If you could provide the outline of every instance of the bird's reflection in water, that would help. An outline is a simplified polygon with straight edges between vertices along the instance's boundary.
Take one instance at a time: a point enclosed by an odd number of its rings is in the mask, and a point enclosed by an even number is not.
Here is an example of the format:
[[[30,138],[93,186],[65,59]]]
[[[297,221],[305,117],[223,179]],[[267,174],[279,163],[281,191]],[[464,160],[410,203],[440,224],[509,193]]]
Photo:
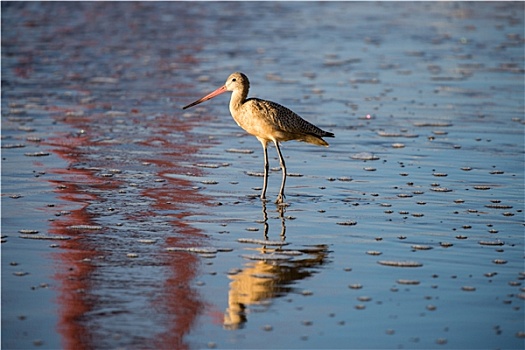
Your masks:
[[[252,249],[257,253],[254,258],[245,264],[244,268],[237,273],[229,276],[231,280],[228,299],[228,308],[225,313],[224,320],[224,328],[234,330],[240,328],[247,322],[248,311],[250,306],[265,305],[273,298],[280,297],[296,291],[293,286],[296,282],[313,275],[316,271],[317,267],[323,264],[327,258],[329,252],[326,244],[300,246],[294,249],[285,248],[286,231],[285,220],[285,206],[278,206],[278,211],[281,224],[280,240],[284,244],[278,245],[276,240],[269,240],[269,226],[266,205],[264,201],[262,206],[264,230],[264,239],[261,243],[261,247]],[[268,245],[263,244],[268,241]]]

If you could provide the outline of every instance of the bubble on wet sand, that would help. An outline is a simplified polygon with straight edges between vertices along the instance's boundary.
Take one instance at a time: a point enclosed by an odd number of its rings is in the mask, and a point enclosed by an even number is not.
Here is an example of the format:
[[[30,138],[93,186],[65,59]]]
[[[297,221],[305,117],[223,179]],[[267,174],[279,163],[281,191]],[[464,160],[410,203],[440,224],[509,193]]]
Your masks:
[[[337,222],[337,225],[348,226],[353,226],[357,225],[357,222],[355,221],[350,220],[350,221]]]
[[[153,244],[157,242],[157,240],[155,239],[138,239],[137,242],[145,244]]]
[[[398,279],[397,281],[396,279],[396,283],[404,285],[419,285],[420,283],[420,281],[418,280],[402,279]]]
[[[476,288],[472,286],[463,286],[460,288],[464,291],[471,292],[476,291]]]
[[[489,204],[484,206],[487,208],[496,209],[510,209],[514,207],[509,205],[493,204]]]
[[[255,152],[254,151],[250,149],[243,149],[229,148],[231,149],[227,149],[226,152],[231,153],[247,154],[251,154]]]
[[[30,273],[23,271],[15,271],[17,272],[13,272],[13,275],[18,277],[22,277],[27,275]]]
[[[420,136],[417,134],[411,134],[403,132],[395,132],[381,131],[377,131],[377,135],[383,137],[399,137],[412,138],[416,138]]]
[[[3,144],[2,143],[1,148],[5,149],[22,148],[27,146],[24,144]]]
[[[361,296],[357,297],[357,300],[361,302],[370,302],[372,299],[372,297],[368,296]]]
[[[454,190],[444,187],[432,187],[431,190],[435,192],[451,192]]]
[[[439,338],[435,340],[436,344],[440,345],[444,345],[448,343],[448,340],[445,338]]]
[[[481,245],[492,246],[501,246],[505,244],[504,242],[499,240],[494,240],[496,241],[481,241],[477,242]]]
[[[348,177],[340,177],[336,179],[339,181],[346,182],[352,181],[352,178]]]
[[[49,156],[50,154],[51,153],[40,151],[39,152],[27,153],[23,154],[26,156],[31,157],[38,157]]]
[[[17,130],[27,132],[34,132],[36,129],[32,127],[23,125],[24,126],[19,126],[17,129]]]
[[[39,232],[38,230],[26,229],[22,229],[18,231],[20,232],[18,233],[25,234],[38,234]]]
[[[390,146],[393,148],[397,148],[396,149],[400,148],[404,148],[405,146],[405,144],[401,143],[394,143]]]
[[[259,177],[263,177],[264,175],[264,173],[260,172],[247,171],[246,173],[248,176]]]
[[[507,264],[507,260],[501,259],[494,259],[492,262],[495,264]]]
[[[379,264],[384,266],[401,267],[419,267],[423,266],[423,264],[415,261],[397,261],[385,260],[381,260],[377,262],[379,263]]]
[[[452,123],[444,122],[414,122],[413,125],[417,127],[450,127],[454,125]]]
[[[353,289],[362,289],[363,287],[363,285],[358,283],[353,283],[355,284],[350,284],[348,287],[348,288]]]
[[[351,158],[357,160],[369,161],[372,160],[379,160],[380,158],[372,153],[368,152],[361,152],[352,155]]]
[[[268,331],[272,331],[273,330],[273,326],[269,325],[265,325],[261,327],[261,329],[268,332]]]
[[[490,186],[484,185],[477,185],[473,186],[474,189],[479,190],[490,190],[491,188]]]
[[[377,256],[382,255],[382,252],[378,251],[374,251],[370,250],[365,253],[368,255]]]
[[[218,181],[214,180],[205,180],[201,181],[202,184],[207,185],[217,185],[218,183]]]
[[[428,245],[412,245],[411,248],[415,250],[428,250],[432,249],[432,247]]]
[[[69,240],[71,237],[59,235],[55,235],[35,234],[37,235],[32,234],[26,235],[28,234],[23,234],[19,235],[19,238],[27,239],[54,240]]]

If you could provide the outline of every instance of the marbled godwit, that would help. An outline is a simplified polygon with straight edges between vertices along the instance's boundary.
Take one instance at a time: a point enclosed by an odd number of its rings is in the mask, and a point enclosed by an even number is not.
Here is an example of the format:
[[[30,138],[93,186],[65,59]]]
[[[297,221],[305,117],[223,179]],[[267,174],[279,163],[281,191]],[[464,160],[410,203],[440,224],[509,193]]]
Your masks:
[[[224,85],[207,95],[182,108],[186,109],[215,97],[227,91],[233,91],[229,106],[231,115],[238,125],[261,142],[264,153],[264,176],[262,192],[260,197],[264,201],[266,192],[269,166],[267,146],[270,141],[274,143],[278,154],[282,171],[282,184],[276,202],[280,205],[284,200],[284,191],[286,179],[286,166],[279,146],[279,142],[294,140],[306,142],[317,145],[328,146],[328,143],[321,137],[334,137],[333,133],[325,131],[308,122],[289,109],[273,102],[255,98],[247,98],[250,85],[246,75],[238,71],[229,76]]]

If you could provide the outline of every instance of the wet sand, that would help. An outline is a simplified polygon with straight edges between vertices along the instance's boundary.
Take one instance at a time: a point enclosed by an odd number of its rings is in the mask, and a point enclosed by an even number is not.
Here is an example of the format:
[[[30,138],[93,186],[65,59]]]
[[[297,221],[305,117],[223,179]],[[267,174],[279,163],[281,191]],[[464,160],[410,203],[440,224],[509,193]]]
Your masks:
[[[524,342],[524,160],[524,3],[158,3],[27,3],[2,3],[2,348],[179,348],[497,348],[522,349]],[[328,149],[290,141],[282,146],[289,173],[285,208],[259,201],[264,160],[259,142],[239,129],[229,115],[225,96],[183,112],[180,108],[218,87],[231,72],[239,70],[251,77],[251,95],[281,103],[322,128],[336,134]],[[272,201],[280,188],[280,170],[274,147],[269,149],[271,171],[267,195]]]

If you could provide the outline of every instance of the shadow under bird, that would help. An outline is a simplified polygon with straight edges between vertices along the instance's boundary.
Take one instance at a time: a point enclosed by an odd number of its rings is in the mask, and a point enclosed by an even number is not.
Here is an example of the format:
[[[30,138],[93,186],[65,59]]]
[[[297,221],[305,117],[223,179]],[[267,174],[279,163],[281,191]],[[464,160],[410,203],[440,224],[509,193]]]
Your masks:
[[[213,98],[228,91],[232,92],[229,108],[232,116],[238,125],[261,142],[264,153],[264,178],[261,199],[265,200],[267,186],[269,166],[267,148],[268,142],[274,142],[279,158],[282,171],[282,184],[276,201],[279,205],[284,202],[284,191],[286,179],[286,166],[279,146],[280,142],[295,140],[322,146],[329,146],[323,137],[334,137],[333,133],[325,131],[310,123],[289,109],[274,102],[255,98],[247,98],[250,86],[248,78],[244,73],[236,72],[230,75],[223,86],[198,100],[184,107],[186,109]]]

